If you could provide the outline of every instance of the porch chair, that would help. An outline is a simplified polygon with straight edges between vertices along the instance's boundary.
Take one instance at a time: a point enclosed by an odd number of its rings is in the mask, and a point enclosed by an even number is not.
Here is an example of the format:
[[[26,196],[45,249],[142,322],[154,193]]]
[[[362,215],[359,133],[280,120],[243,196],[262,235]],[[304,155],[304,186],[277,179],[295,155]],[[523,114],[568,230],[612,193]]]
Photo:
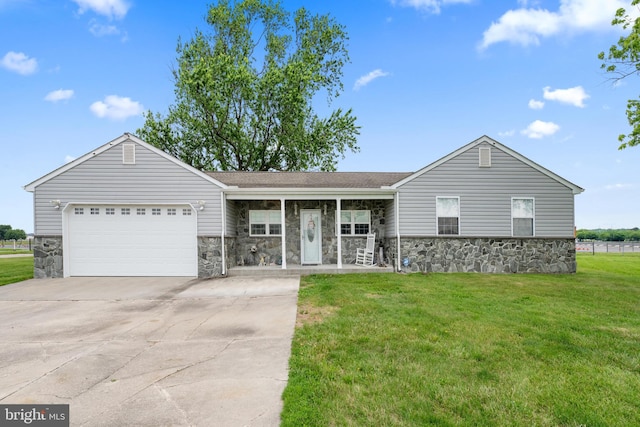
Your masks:
[[[367,240],[365,248],[357,248],[356,259],[355,264],[365,266],[373,266],[374,251],[375,239],[375,233],[367,234]]]

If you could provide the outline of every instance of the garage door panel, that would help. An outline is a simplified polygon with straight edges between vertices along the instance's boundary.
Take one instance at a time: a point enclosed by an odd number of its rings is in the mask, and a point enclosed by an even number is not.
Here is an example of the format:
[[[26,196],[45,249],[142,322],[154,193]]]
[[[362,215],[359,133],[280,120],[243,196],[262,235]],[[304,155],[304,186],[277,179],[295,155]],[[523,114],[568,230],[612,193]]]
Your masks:
[[[68,214],[68,232],[70,275],[77,276],[197,276],[197,256],[196,217],[189,206],[121,206],[115,205],[97,207],[83,206],[79,212],[74,207]],[[192,213],[185,216],[182,211]],[[144,214],[137,209],[144,209]]]

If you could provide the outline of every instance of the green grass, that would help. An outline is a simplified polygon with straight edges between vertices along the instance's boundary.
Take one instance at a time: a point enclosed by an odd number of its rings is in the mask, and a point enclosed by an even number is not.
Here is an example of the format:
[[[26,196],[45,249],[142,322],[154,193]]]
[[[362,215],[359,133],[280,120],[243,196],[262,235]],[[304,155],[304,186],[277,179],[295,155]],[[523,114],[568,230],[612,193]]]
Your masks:
[[[15,258],[0,258],[0,286],[33,278],[34,262],[33,257],[19,257]]]
[[[640,254],[579,255],[577,275],[391,274],[312,276],[303,279],[299,293],[298,324],[293,342],[288,385],[284,393],[283,426],[463,425],[614,426],[640,425]]]
[[[21,249],[5,248],[0,248],[0,255],[21,254],[31,254],[34,252],[27,249]]]

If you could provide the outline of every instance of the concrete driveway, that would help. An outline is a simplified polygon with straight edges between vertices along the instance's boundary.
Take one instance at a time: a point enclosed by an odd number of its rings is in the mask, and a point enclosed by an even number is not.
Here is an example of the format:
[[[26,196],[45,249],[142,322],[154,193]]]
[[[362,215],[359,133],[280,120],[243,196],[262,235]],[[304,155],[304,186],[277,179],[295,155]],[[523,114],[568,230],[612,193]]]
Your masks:
[[[92,426],[134,425],[151,426],[277,426],[282,407],[281,396],[288,377],[288,361],[294,329],[299,277],[267,278],[233,277],[224,279],[196,280],[185,278],[77,278],[32,280],[0,287],[0,403],[69,404],[71,425]]]

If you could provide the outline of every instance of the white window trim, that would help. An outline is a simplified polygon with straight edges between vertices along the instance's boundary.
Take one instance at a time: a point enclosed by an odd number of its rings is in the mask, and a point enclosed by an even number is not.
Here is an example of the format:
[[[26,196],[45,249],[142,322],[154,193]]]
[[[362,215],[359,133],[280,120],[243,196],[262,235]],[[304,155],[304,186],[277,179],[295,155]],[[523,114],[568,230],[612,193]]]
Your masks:
[[[351,230],[350,234],[340,233],[340,237],[366,237],[370,233],[372,233],[371,218],[372,220],[371,210],[367,209],[341,209],[340,213],[350,212],[352,220],[350,223]],[[355,234],[355,225],[358,224],[364,224],[360,222],[356,223],[354,219],[355,218],[354,213],[359,211],[364,211],[368,213],[368,233],[365,234]],[[335,214],[336,221],[335,222],[335,235],[338,236],[338,213],[336,209]],[[340,219],[340,226],[347,224]]]
[[[249,212],[249,237],[276,236],[282,236],[282,229],[283,225],[281,222],[281,210],[279,209],[263,210],[265,209],[250,209]],[[264,212],[266,215],[266,219],[264,223],[265,227],[265,234],[253,234],[252,229],[251,212]],[[273,225],[277,224],[280,225],[281,233],[275,234],[270,234],[270,227],[271,223],[269,219],[269,214],[273,212],[278,212],[278,214],[280,221],[276,223],[273,223]],[[262,223],[255,223],[258,224],[264,224]]]
[[[536,237],[536,208],[535,197],[529,196],[511,196],[511,207],[510,205],[511,212],[511,237]],[[516,199],[527,199],[532,200],[533,204],[532,229],[532,236],[514,236],[514,218],[529,218],[527,217],[514,217],[513,206],[513,201]]]
[[[447,236],[458,236],[462,235],[461,213],[461,209],[460,196],[436,196],[435,216],[436,218],[435,225],[435,229],[436,235]],[[457,202],[458,208],[458,234],[439,234],[438,220],[439,216],[437,206],[438,208],[438,199],[457,199],[458,203]]]

